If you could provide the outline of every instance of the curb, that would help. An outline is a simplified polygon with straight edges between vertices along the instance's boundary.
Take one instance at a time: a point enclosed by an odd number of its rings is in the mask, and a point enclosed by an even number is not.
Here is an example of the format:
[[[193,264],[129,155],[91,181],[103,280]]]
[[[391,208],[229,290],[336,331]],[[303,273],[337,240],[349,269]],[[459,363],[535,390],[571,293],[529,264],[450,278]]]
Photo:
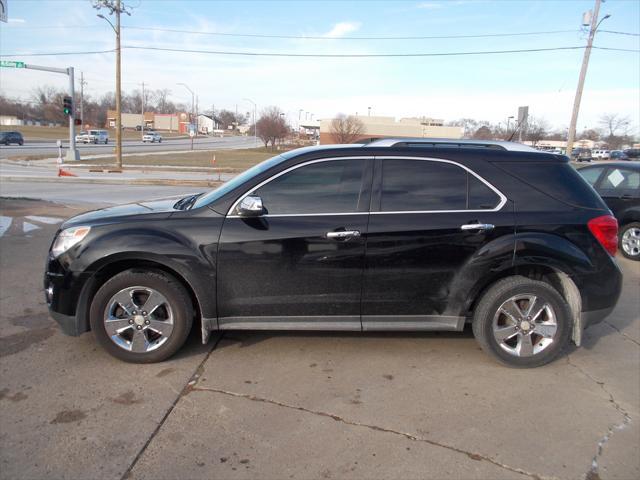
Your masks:
[[[83,184],[136,185],[180,186],[195,186],[216,187],[225,182],[214,180],[194,180],[184,179],[180,180],[174,179],[145,179],[123,178],[118,179],[71,177],[55,177],[33,176],[1,176],[0,181],[5,182],[22,182],[45,183],[68,183]]]

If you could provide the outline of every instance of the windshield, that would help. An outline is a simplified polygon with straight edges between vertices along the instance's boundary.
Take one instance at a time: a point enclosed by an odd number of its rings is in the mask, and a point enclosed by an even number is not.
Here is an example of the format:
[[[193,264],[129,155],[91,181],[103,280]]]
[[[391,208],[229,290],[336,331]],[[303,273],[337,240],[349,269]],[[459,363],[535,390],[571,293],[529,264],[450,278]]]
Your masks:
[[[220,198],[249,180],[281,162],[287,159],[281,155],[277,155],[258,164],[241,173],[214,190],[203,195],[197,199],[192,208],[199,208],[219,199]]]

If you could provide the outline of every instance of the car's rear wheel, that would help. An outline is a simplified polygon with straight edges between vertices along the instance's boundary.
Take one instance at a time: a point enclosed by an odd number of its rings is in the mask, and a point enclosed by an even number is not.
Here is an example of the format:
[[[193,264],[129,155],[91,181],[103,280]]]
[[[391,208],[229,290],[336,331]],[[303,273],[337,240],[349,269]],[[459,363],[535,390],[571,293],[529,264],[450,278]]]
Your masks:
[[[184,343],[190,331],[193,319],[193,307],[189,296],[184,287],[172,277],[164,273],[144,270],[127,270],[111,278],[98,290],[91,304],[90,319],[92,330],[99,343],[112,355],[124,361],[136,363],[149,363],[162,361],[173,355]]]
[[[502,363],[512,367],[527,368],[541,366],[555,359],[568,344],[572,325],[570,308],[560,294],[551,286],[544,282],[529,279],[524,277],[515,276],[498,281],[484,293],[475,310],[473,318],[473,331],[476,339],[484,351]]]
[[[640,222],[633,222],[622,226],[619,236],[619,248],[622,254],[627,258],[638,261],[640,260]]]

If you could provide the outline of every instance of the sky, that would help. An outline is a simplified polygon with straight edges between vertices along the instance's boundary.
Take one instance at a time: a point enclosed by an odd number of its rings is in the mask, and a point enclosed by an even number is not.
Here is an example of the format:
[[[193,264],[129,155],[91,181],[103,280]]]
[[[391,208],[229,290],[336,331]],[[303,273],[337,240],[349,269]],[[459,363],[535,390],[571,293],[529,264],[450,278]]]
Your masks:
[[[529,106],[530,115],[544,120],[557,129],[565,129],[569,122],[584,49],[466,56],[332,58],[244,56],[122,48],[123,90],[138,89],[143,81],[148,89],[170,89],[172,101],[191,104],[191,93],[178,83],[186,83],[197,95],[200,110],[225,108],[245,113],[253,110],[248,98],[257,104],[257,109],[277,105],[294,125],[300,117],[329,118],[339,113],[380,115],[400,117],[425,116],[450,121],[465,117],[504,123],[522,105]],[[208,51],[307,54],[390,54],[468,52],[585,46],[588,34],[581,27],[583,12],[594,8],[594,0],[530,1],[511,0],[355,1],[205,1],[123,0],[132,15],[123,17],[122,46]],[[115,53],[32,56],[28,54],[113,50],[115,43],[114,32],[87,0],[8,0],[9,23],[0,23],[0,59],[59,67],[74,66],[77,78],[82,70],[86,81],[85,93],[94,97],[115,89]],[[612,15],[601,23],[594,45],[635,51],[592,50],[577,129],[596,128],[602,113],[615,113],[630,117],[637,135],[640,129],[640,0],[609,0],[602,4],[600,16]],[[0,91],[7,96],[28,99],[37,86],[48,85],[64,88],[68,81],[64,75],[3,67],[0,71]],[[365,40],[352,37],[460,36],[551,31],[544,34],[474,38]],[[243,37],[136,29],[132,27],[233,34],[294,36],[318,38],[289,38]],[[610,33],[603,30],[636,34],[630,35]]]

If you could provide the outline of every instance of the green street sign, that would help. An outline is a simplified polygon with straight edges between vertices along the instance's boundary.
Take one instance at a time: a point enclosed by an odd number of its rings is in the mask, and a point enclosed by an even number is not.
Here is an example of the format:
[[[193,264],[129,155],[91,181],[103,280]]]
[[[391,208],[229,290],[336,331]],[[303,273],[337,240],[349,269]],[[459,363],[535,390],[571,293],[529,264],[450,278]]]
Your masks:
[[[21,68],[26,68],[25,63],[21,61],[0,61],[0,67]]]

